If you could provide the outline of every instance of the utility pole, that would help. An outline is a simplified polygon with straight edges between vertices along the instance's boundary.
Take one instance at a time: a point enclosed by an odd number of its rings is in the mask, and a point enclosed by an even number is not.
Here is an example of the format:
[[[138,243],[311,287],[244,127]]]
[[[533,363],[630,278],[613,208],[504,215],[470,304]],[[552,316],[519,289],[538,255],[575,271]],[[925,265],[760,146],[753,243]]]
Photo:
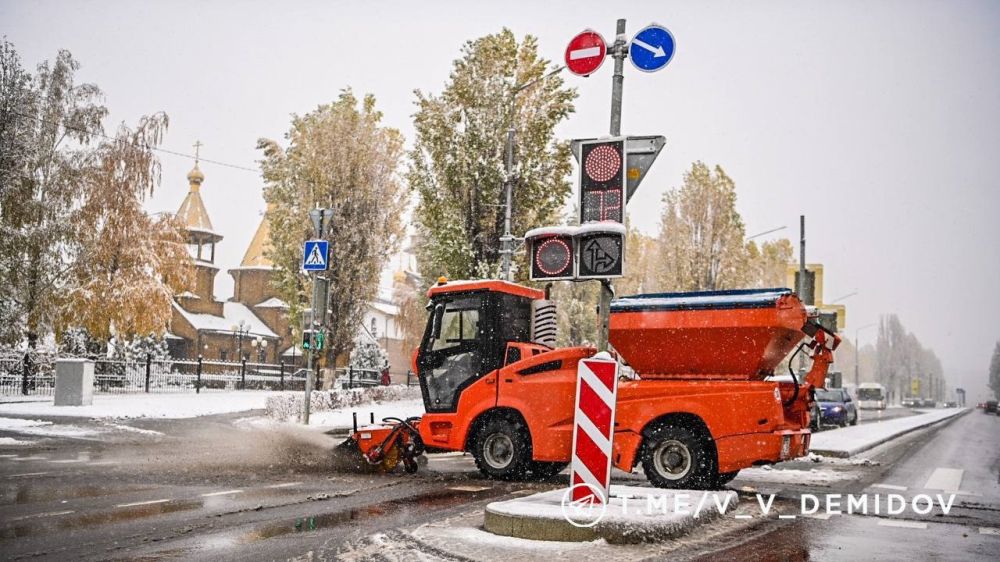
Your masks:
[[[307,369],[302,420],[303,424],[308,425],[310,416],[311,404],[311,394],[315,385],[315,375],[313,367],[317,343],[316,330],[322,329],[327,307],[326,293],[328,289],[327,279],[319,275],[314,270],[311,274],[313,285],[311,312],[308,326],[309,334],[309,349],[307,355]],[[308,212],[313,223],[315,239],[322,239],[329,221],[333,213],[332,209],[317,208]]]
[[[614,70],[612,88],[610,126],[610,135],[616,137],[621,135],[621,118],[623,87],[623,67],[627,49],[625,30],[626,26],[626,19],[617,19],[616,34],[613,44],[610,48],[608,53],[614,58]],[[597,345],[598,351],[608,351],[610,304],[614,294],[613,286],[609,280],[601,280],[601,286],[599,306],[599,311],[600,322]]]

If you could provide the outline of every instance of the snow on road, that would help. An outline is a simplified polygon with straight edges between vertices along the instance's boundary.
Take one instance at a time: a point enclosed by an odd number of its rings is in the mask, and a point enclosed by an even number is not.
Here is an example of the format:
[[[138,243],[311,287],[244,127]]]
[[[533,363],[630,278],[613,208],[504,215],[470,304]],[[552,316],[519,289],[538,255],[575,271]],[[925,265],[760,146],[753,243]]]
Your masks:
[[[67,416],[89,418],[154,418],[177,419],[244,411],[264,408],[266,398],[276,393],[265,391],[248,391],[214,392],[206,391],[199,394],[188,393],[180,394],[139,394],[95,396],[91,406],[55,406],[50,398],[47,402],[0,403],[0,415],[43,416]]]
[[[48,421],[7,418],[0,417],[0,431],[7,431],[21,434],[52,437],[63,437],[84,438],[94,436],[100,432],[96,430],[72,425],[54,424]],[[26,444],[22,443],[9,443],[11,444]]]
[[[757,483],[773,483],[815,485],[826,485],[845,481],[858,479],[860,474],[843,470],[815,469],[806,470],[773,468],[769,466],[743,469],[739,473],[738,480],[750,480]]]
[[[928,412],[920,415],[891,419],[883,421],[822,432],[812,436],[810,450],[820,454],[841,457],[847,457],[855,455],[901,435],[922,427],[936,423],[964,412],[965,408],[948,408]]]

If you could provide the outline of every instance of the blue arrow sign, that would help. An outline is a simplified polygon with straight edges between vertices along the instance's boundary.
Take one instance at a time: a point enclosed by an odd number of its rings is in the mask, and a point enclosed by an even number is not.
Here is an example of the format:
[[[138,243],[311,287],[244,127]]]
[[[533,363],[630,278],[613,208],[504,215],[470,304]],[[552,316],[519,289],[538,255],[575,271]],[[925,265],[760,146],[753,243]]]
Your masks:
[[[303,270],[308,271],[326,271],[329,267],[329,244],[327,240],[309,240],[304,243],[303,260]]]
[[[629,45],[629,59],[638,70],[646,72],[655,72],[666,66],[673,57],[675,50],[675,44],[673,36],[666,28],[656,24],[651,24],[636,33]]]

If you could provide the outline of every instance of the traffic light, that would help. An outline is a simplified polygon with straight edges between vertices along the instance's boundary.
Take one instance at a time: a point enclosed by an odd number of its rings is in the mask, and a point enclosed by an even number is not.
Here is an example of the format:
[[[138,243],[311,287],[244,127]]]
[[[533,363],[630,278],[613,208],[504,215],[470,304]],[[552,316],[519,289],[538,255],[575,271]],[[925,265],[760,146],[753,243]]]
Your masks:
[[[311,336],[313,331],[309,330],[303,330],[302,337],[302,344],[301,346],[303,350],[310,350],[312,346]]]
[[[597,223],[599,224],[584,225],[579,228],[576,234],[577,262],[578,266],[576,278],[580,280],[623,277],[625,227],[621,224],[611,223]]]
[[[536,228],[524,235],[530,245],[530,280],[569,280],[574,278],[574,246],[573,233],[574,229],[565,227]]]
[[[323,350],[324,346],[325,337],[325,333],[322,329],[316,333],[315,338],[315,350],[319,351]]]
[[[624,192],[626,183],[625,168],[625,137],[580,142],[580,224],[595,221],[612,221],[624,224]]]

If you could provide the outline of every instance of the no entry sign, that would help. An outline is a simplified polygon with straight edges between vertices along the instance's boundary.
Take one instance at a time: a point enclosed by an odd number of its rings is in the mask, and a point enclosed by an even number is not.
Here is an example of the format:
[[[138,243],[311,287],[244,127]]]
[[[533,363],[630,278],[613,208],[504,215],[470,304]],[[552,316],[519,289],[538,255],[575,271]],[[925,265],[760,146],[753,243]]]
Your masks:
[[[578,364],[578,371],[571,465],[571,498],[573,502],[605,503],[609,496],[610,475],[618,374],[618,363],[606,353],[601,353],[590,359],[581,360]]]
[[[588,76],[598,69],[604,61],[607,54],[607,45],[603,37],[598,33],[592,30],[585,30],[574,37],[569,43],[565,52],[565,62],[569,71],[580,76]]]

